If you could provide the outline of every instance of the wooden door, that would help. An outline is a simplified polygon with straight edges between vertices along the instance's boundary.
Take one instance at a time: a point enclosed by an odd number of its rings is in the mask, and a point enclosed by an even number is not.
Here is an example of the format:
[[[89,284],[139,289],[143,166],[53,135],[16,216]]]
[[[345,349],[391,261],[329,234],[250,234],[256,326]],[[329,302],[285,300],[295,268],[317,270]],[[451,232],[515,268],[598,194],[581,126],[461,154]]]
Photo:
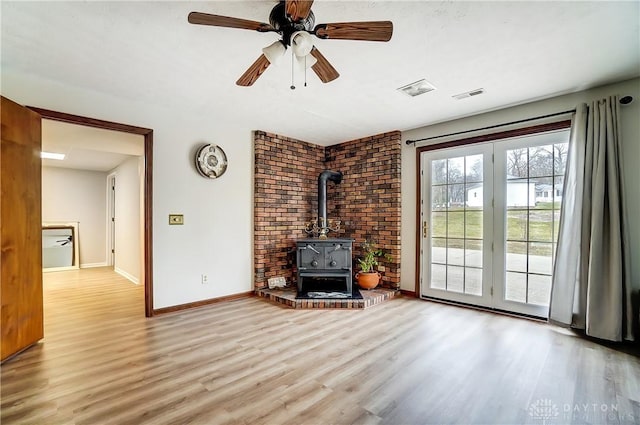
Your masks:
[[[41,204],[41,120],[40,115],[3,97],[1,101],[0,207],[1,249],[0,259],[1,269],[1,310],[0,314],[1,356],[2,361],[27,348],[43,338],[43,318]]]

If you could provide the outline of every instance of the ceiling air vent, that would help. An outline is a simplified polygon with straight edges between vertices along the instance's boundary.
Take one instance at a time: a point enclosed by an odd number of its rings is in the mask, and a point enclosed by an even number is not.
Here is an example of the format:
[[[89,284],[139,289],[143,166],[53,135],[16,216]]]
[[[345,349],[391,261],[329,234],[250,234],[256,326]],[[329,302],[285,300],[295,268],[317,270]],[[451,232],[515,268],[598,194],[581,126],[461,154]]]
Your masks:
[[[458,100],[464,99],[470,97],[479,95],[485,93],[484,89],[483,88],[479,88],[479,89],[472,90],[468,92],[463,93],[452,96],[454,98]]]
[[[409,96],[414,97],[422,94],[427,93],[436,89],[435,87],[424,79],[415,82],[401,87],[396,90],[403,92]]]

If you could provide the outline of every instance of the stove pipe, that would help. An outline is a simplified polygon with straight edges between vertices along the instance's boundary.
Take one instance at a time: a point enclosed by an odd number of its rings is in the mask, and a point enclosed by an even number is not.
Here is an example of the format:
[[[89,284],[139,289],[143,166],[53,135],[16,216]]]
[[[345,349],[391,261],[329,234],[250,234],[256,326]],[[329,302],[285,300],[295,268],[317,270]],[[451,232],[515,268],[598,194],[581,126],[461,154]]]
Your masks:
[[[326,201],[327,203],[327,194],[326,190],[327,182],[329,179],[337,184],[341,183],[343,175],[341,172],[337,171],[326,170],[319,174],[318,181],[318,227],[328,227]]]

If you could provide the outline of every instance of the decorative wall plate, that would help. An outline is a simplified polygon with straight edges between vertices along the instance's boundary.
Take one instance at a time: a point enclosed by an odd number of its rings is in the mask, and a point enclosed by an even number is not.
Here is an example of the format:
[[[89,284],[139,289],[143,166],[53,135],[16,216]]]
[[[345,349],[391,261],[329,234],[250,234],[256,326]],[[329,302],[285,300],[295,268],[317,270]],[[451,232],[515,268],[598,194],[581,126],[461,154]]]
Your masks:
[[[214,144],[208,144],[201,147],[196,154],[195,161],[196,168],[202,176],[214,179],[220,177],[226,170],[228,162],[225,152],[218,146]]]

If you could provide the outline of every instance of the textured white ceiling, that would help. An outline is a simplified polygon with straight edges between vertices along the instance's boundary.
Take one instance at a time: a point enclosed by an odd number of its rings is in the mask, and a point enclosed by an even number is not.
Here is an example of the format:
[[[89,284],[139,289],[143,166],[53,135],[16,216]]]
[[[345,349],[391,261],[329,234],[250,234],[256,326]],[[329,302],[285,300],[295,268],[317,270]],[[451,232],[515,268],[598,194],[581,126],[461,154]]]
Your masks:
[[[298,88],[290,91],[291,71],[288,60],[278,67],[272,65],[252,87],[237,87],[234,82],[261,53],[261,49],[277,39],[277,34],[187,24],[187,15],[191,10],[266,22],[275,1],[141,2],[2,2],[2,68],[27,73],[123,98],[165,105],[176,104],[229,121],[248,120],[251,128],[261,129],[323,145],[327,145],[396,129],[404,130],[640,76],[640,2],[590,2],[316,1],[313,7],[317,23],[347,21],[392,20],[395,32],[389,43],[317,39],[316,45],[342,76],[333,82],[323,85],[312,72],[307,73],[308,87],[303,87],[301,75],[296,75]],[[413,98],[396,91],[398,87],[426,77],[438,90]],[[487,91],[483,95],[459,101],[451,96],[480,87]]]

